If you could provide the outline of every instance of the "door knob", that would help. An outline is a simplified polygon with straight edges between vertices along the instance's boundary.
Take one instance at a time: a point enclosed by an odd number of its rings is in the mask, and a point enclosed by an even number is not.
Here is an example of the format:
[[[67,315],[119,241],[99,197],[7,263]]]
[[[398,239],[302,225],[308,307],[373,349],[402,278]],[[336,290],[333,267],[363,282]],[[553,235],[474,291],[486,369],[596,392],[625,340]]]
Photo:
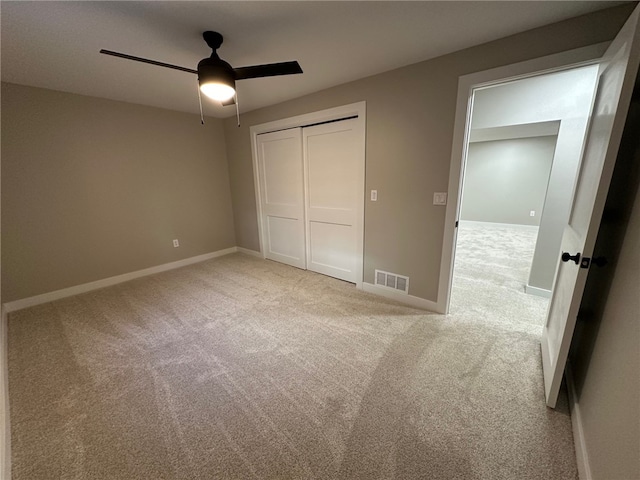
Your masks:
[[[563,252],[561,258],[563,262],[567,262],[570,260],[574,261],[576,265],[579,264],[581,254],[579,252],[572,256],[567,252]]]

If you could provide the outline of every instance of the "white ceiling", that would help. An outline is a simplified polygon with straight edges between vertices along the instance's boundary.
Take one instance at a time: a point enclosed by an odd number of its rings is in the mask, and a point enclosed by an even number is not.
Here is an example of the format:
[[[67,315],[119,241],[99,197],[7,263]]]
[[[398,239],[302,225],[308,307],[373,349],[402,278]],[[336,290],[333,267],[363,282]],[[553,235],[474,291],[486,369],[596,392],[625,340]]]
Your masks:
[[[626,2],[596,1],[477,1],[469,2],[447,1],[354,1],[217,1],[203,2],[181,1],[123,1],[31,2],[3,0],[0,4],[2,81],[39,87],[195,113],[199,112],[196,75],[98,54],[102,48],[195,69],[198,61],[211,54],[200,34],[206,30],[218,30],[226,39],[217,53],[235,67],[293,60],[298,60],[305,73],[301,75],[244,80],[237,83],[241,113],[274,104],[333,86],[438,56],[540,26]],[[203,97],[205,114],[220,118],[235,115],[235,107],[222,107]]]

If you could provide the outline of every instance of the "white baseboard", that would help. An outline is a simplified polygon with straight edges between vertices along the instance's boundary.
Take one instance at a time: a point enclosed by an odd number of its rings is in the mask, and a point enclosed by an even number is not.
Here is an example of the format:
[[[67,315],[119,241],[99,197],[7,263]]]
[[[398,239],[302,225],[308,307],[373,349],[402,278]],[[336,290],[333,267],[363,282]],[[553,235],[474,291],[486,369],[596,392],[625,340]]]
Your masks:
[[[264,258],[261,252],[253,250],[248,249],[243,247],[236,247],[238,252],[252,256],[263,259]]]
[[[580,480],[592,480],[592,476],[589,463],[588,453],[582,422],[579,404],[576,393],[574,380],[570,364],[568,361],[565,370],[565,377],[567,385],[570,412],[574,442],[578,472]]]
[[[231,247],[226,249],[156,266],[83,284],[51,292],[6,303],[4,305],[5,311],[10,312],[53,301],[75,295],[110,286],[146,276],[186,266],[233,253],[238,252],[238,247]]]
[[[363,282],[362,285],[362,290],[371,293],[385,297],[413,307],[433,312],[440,313],[437,306],[436,302],[431,301],[410,295],[396,292],[392,290],[381,287],[374,284]]]
[[[526,285],[525,286],[525,293],[542,297],[547,298],[551,298],[551,290],[543,289],[538,287],[534,287],[528,284]]]
[[[0,480],[10,480],[11,476],[11,448],[10,425],[9,406],[8,383],[8,340],[7,336],[8,330],[8,316],[5,308],[0,308],[1,312],[0,335]]]
[[[533,230],[538,230],[540,226],[536,225],[512,224],[508,223],[490,222],[479,221],[469,220],[459,220],[459,225],[477,225],[499,227],[515,228],[519,228]]]

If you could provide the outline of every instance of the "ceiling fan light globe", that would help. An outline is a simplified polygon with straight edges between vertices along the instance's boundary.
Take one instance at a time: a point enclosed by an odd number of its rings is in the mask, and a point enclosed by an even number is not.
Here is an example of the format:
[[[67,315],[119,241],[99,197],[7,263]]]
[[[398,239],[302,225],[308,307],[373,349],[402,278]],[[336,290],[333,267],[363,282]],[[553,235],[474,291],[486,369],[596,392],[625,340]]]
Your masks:
[[[208,82],[200,85],[200,89],[204,95],[214,100],[219,101],[226,101],[231,99],[235,94],[235,89],[227,84],[215,82]]]

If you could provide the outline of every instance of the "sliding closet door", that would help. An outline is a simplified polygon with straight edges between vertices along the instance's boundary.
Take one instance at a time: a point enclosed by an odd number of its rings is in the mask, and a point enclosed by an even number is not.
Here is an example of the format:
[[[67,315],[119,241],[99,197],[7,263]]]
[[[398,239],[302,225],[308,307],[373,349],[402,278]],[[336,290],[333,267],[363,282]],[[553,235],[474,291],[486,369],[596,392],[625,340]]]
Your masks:
[[[307,269],[351,282],[355,283],[360,269],[362,238],[360,222],[364,191],[364,159],[360,139],[355,130],[357,120],[351,119],[304,128],[303,133],[306,197]]]
[[[265,258],[270,259],[300,268],[306,268],[303,178],[303,170],[301,128],[296,128],[282,131],[257,135],[258,173],[262,211],[261,219],[264,238]]]

